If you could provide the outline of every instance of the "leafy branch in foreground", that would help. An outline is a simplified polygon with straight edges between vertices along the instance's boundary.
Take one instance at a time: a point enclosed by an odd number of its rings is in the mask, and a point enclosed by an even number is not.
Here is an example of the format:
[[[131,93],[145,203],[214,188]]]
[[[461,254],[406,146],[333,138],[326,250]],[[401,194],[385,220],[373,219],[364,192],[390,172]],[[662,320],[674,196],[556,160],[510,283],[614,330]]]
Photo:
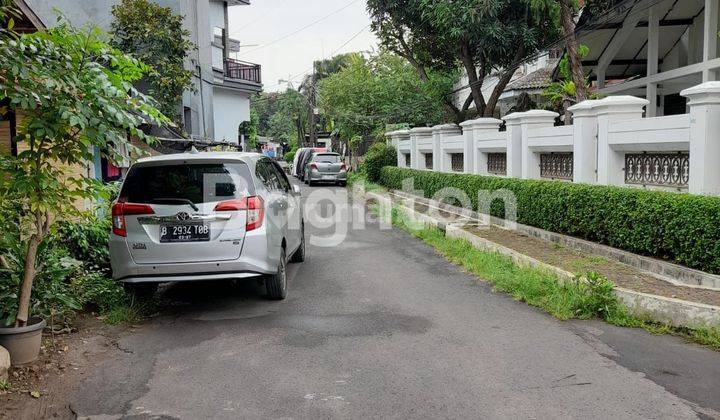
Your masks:
[[[128,141],[128,135],[151,142],[139,127],[144,124],[164,124],[169,121],[156,107],[155,101],[139,92],[132,86],[149,70],[145,64],[109,46],[100,29],[78,30],[61,19],[57,27],[32,34],[0,37],[0,54],[4,61],[0,71],[0,97],[6,98],[6,108],[20,116],[16,139],[20,153],[16,156],[0,156],[0,169],[5,176],[0,176],[0,200],[10,200],[18,204],[19,209],[15,222],[20,225],[23,233],[23,270],[15,326],[24,326],[28,322],[30,298],[35,275],[43,270],[44,261],[37,252],[56,221],[79,215],[76,203],[95,199],[103,195],[102,185],[90,176],[87,164],[92,161],[95,148],[112,161],[120,160],[123,151],[137,151]]]

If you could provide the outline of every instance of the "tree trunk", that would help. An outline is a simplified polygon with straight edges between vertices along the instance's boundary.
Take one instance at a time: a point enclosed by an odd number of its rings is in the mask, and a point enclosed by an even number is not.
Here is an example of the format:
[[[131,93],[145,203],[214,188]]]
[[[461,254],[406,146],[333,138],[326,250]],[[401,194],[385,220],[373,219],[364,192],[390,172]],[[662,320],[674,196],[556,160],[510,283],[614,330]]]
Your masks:
[[[475,104],[478,115],[482,115],[485,111],[486,105],[482,92],[482,85],[483,81],[479,79],[473,55],[469,44],[465,41],[461,41],[460,46],[460,51],[463,65],[468,76],[469,85],[472,97]]]
[[[587,91],[585,77],[583,72],[581,59],[578,54],[578,46],[575,34],[575,23],[573,19],[571,7],[568,0],[558,0],[560,4],[561,20],[566,44],[569,63],[571,68],[572,80],[576,89],[576,101],[579,103],[587,98]]]
[[[493,91],[488,101],[485,109],[482,115],[484,117],[493,117],[494,111],[500,96],[512,79],[520,64],[515,64],[504,71]],[[517,50],[512,63],[518,63],[523,57],[525,53],[524,47],[520,46]]]
[[[38,229],[36,233],[32,234],[28,242],[28,247],[26,251],[23,277],[18,304],[18,311],[15,323],[15,327],[22,327],[27,325],[32,288],[36,272],[36,261],[37,251],[42,238],[42,233],[41,229],[43,224],[40,220],[41,215],[36,215],[36,225]]]

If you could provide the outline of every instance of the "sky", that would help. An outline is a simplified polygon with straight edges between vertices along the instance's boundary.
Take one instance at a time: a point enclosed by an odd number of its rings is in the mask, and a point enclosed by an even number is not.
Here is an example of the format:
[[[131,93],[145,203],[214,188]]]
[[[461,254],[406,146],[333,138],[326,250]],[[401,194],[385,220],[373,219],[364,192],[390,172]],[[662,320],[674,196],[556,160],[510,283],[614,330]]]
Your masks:
[[[334,54],[356,51],[365,51],[377,48],[377,41],[369,27],[370,22],[365,6],[365,0],[251,0],[251,4],[246,6],[234,6],[229,8],[229,36],[241,41],[241,48],[236,59],[261,64],[264,87],[266,91],[284,90],[288,83],[278,83],[279,79],[287,79],[292,76],[294,88],[298,86],[302,79],[303,74],[311,71],[313,60],[328,58]]]

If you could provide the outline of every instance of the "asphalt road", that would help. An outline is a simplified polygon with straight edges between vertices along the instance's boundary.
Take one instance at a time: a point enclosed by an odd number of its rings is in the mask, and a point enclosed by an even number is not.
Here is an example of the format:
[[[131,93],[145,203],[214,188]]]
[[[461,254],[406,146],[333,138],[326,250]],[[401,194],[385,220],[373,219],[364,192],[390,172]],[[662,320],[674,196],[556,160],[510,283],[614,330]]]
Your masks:
[[[279,303],[265,300],[256,282],[175,284],[163,290],[166,305],[159,314],[119,341],[120,352],[86,379],[73,398],[72,407],[79,416],[117,417],[218,418],[575,418],[671,418],[716,417],[720,411],[720,354],[669,336],[654,336],[643,331],[615,328],[600,322],[560,322],[540,311],[506,297],[435,254],[429,247],[398,230],[382,231],[374,225],[362,230],[351,230],[343,243],[332,248],[309,246],[306,263],[292,265],[289,298]],[[308,235],[326,234],[331,229],[319,230],[308,226]],[[324,206],[315,210],[326,214],[333,209]]]

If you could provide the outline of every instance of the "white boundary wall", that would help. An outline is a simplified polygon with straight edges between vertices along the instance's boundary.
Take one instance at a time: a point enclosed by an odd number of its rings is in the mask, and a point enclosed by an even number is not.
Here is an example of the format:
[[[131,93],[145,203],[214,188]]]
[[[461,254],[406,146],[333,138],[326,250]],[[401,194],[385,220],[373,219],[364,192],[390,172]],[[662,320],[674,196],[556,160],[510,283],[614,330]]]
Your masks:
[[[570,108],[573,115],[573,126],[553,126],[558,113],[542,110],[533,110],[504,116],[506,131],[499,131],[503,121],[492,118],[480,118],[459,124],[446,124],[387,133],[398,152],[398,166],[453,173],[452,155],[462,153],[462,172],[530,179],[563,179],[574,182],[652,188],[720,196],[720,82],[707,82],[681,92],[688,100],[689,114],[648,118],[642,118],[648,100],[630,96],[613,96],[598,100],[585,101]],[[504,154],[504,161],[498,162],[499,154]],[[456,170],[460,163],[456,155]],[[406,166],[406,155],[411,161]]]

